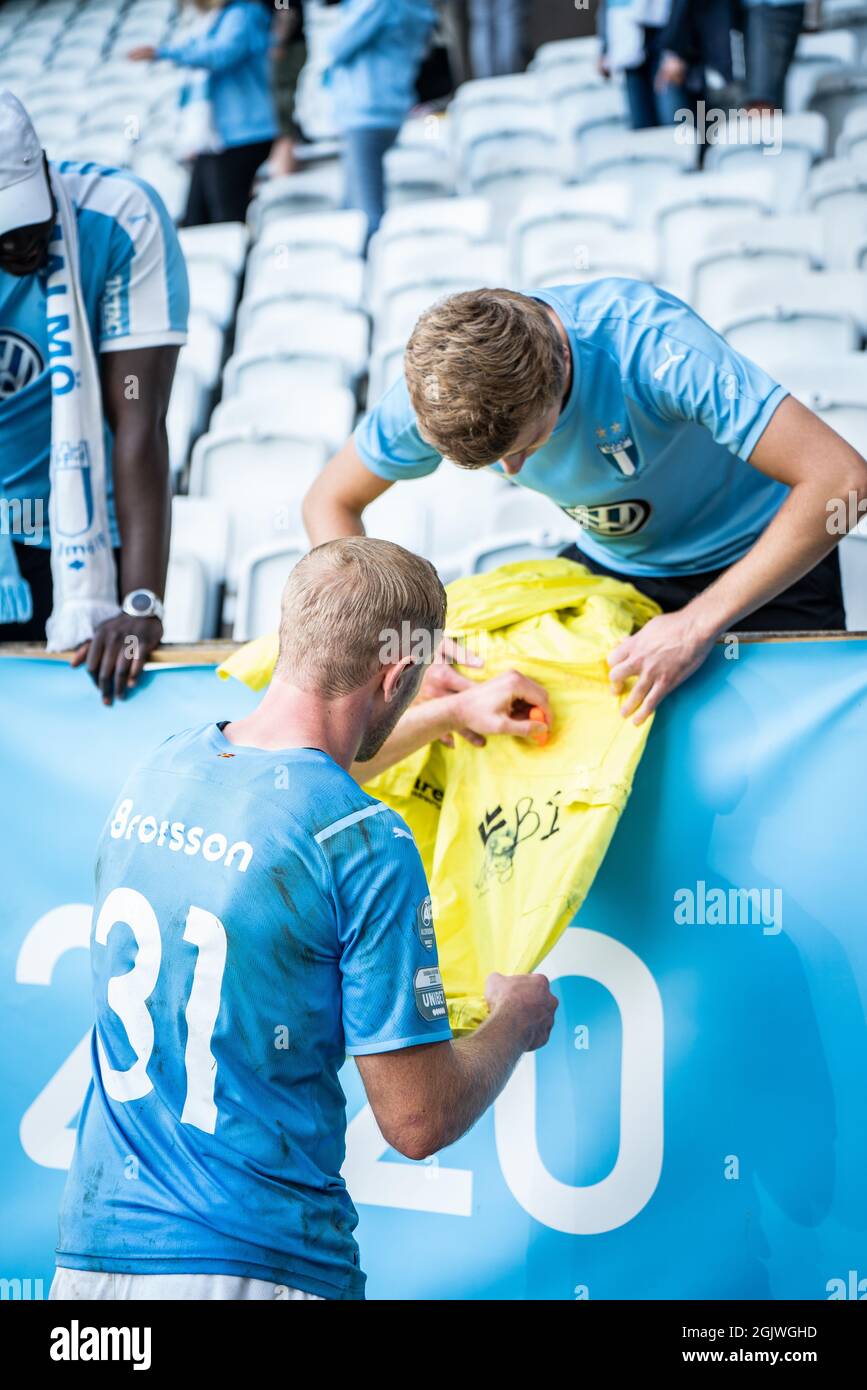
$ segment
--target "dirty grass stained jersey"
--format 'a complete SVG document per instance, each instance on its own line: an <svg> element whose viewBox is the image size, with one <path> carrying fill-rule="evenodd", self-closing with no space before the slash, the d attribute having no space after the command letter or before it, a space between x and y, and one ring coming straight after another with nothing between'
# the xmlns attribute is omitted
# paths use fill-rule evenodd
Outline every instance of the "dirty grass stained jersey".
<svg viewBox="0 0 867 1390"><path fill-rule="evenodd" d="M99 848L91 955L96 1018L92 1048L93 1077L80 1116L76 1148L61 1212L57 1264L70 1268L137 1273L229 1273L279 1282L330 1298L361 1298L365 1282L352 1232L358 1219L340 1173L344 1157L345 1099L337 1074L345 1055L390 1051L451 1037L443 1005L435 1007L439 983L435 934L419 931L429 894L424 871L407 826L395 812L370 797L326 753L315 749L264 750L232 744L214 724L171 737L129 777L106 824Z"/></svg>

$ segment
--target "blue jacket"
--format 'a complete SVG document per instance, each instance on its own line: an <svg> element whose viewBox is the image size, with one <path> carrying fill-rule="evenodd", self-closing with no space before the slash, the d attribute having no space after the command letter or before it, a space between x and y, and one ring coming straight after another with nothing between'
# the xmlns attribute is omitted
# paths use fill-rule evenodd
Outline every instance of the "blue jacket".
<svg viewBox="0 0 867 1390"><path fill-rule="evenodd" d="M157 49L157 56L180 65L205 69L209 74L208 95L212 104L214 123L224 146L231 147L271 140L277 135L270 83L269 58L271 17L266 8L253 0L233 0L218 12L206 33L182 43L163 45Z"/></svg>
<svg viewBox="0 0 867 1390"><path fill-rule="evenodd" d="M416 101L416 80L438 15L429 0L344 0L342 22L335 35L325 80L332 89L336 124L341 131L360 128L395 128L400 126Z"/></svg>

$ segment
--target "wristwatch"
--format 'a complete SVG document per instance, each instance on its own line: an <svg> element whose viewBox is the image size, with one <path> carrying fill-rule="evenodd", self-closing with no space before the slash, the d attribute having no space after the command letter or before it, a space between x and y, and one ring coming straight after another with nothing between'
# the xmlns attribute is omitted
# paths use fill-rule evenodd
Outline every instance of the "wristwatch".
<svg viewBox="0 0 867 1390"><path fill-rule="evenodd" d="M131 590L125 597L122 604L122 611L127 615L145 618L154 617L162 621L164 617L164 605L157 595L151 590L144 588Z"/></svg>

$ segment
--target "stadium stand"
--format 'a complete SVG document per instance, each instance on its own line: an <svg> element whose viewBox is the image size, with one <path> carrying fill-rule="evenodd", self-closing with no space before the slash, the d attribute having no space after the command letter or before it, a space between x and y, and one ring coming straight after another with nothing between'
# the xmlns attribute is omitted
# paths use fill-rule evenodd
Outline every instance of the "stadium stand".
<svg viewBox="0 0 867 1390"><path fill-rule="evenodd" d="M775 151L739 128L704 152L688 130L628 130L622 90L598 76L595 38L544 43L524 74L463 83L445 111L411 116L385 162L388 210L365 261L363 214L342 210L337 144L322 76L337 9L308 4L308 59L298 88L297 115L308 139L302 173L260 183L246 223L182 230L192 292L191 330L180 359L169 417L174 519L167 606L166 640L193 640L230 632L247 639L271 627L284 575L305 549L300 503L309 482L350 431L359 411L398 378L404 346L418 313L442 295L483 284L531 287L614 274L652 280L683 296L738 347L768 367L860 450L867 450L867 81L867 3L827 1L822 32L802 35L788 80L786 108ZM87 159L130 170L156 187L175 220L182 214L190 175L175 153L177 95L184 75L169 63L128 63L130 47L176 37L192 19L172 0L10 0L0 8L0 80L26 104L51 160ZM575 533L550 502L526 496L494 474L472 478L448 465L420 483L394 488L369 509L370 530L429 554L447 579L510 559L554 552ZM850 626L867 627L867 527L865 522L841 547Z"/></svg>

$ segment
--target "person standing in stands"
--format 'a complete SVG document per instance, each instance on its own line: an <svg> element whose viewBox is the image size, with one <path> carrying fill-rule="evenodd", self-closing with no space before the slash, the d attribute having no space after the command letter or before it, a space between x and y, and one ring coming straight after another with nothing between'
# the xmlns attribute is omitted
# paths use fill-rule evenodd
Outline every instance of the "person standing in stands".
<svg viewBox="0 0 867 1390"><path fill-rule="evenodd" d="M342 22L333 39L329 65L323 79L333 92L335 120L343 138L343 155L345 178L345 206L362 210L367 218L367 241L377 231L385 206L384 157L397 138L401 125L416 102L416 85L418 74L437 20L437 13L429 0L346 0Z"/></svg>
<svg viewBox="0 0 867 1390"><path fill-rule="evenodd" d="M198 154L194 163L187 207L182 223L187 226L244 220L256 172L268 156L277 131L270 83L269 58L272 11L258 0L193 0L196 9L204 13L215 11L213 20L203 34L179 43L137 47L127 55L134 61L168 60L180 66L203 70L207 75L207 97L210 102L216 149Z"/></svg>
<svg viewBox="0 0 867 1390"><path fill-rule="evenodd" d="M468 0L469 48L473 77L478 79L512 74L523 70L525 63L527 8L526 0Z"/></svg>
<svg viewBox="0 0 867 1390"><path fill-rule="evenodd" d="M170 520L166 415L178 352L186 337L189 294L184 259L173 224L156 192L127 172L74 162L48 163L24 106L9 91L0 93L0 613L0 642L46 640L52 650L75 650L72 665L84 664L107 704L133 686L161 635Z"/></svg>
<svg viewBox="0 0 867 1390"><path fill-rule="evenodd" d="M713 71L730 87L734 80L732 46L732 30L739 27L739 0L673 0L670 17L661 37L662 54L655 80L655 86L658 93L670 88L687 90L691 99L696 101L705 95L708 71Z"/></svg>
<svg viewBox="0 0 867 1390"><path fill-rule="evenodd" d="M663 83L657 81L665 50L665 30L671 15L672 0L600 0L596 24L603 44L599 60L599 71L607 79L614 74L623 74L631 126L637 129L673 124L677 111L689 106L689 98L684 83L669 80Z"/></svg>
<svg viewBox="0 0 867 1390"><path fill-rule="evenodd" d="M788 0L743 0L745 15L746 98L750 107L781 110L784 104L786 78L794 56L798 40L804 26L806 7L805 3L792 3Z"/></svg>
<svg viewBox="0 0 867 1390"><path fill-rule="evenodd" d="M298 82L307 57L305 37L303 0L291 0L285 7L277 10L274 21L272 57L272 87L279 132L271 151L269 163L272 176L278 177L296 173L298 166L294 149L303 137L295 118L295 105Z"/></svg>

